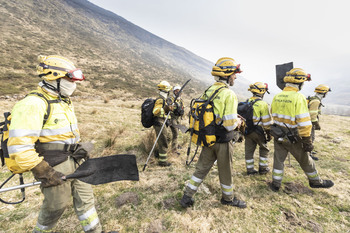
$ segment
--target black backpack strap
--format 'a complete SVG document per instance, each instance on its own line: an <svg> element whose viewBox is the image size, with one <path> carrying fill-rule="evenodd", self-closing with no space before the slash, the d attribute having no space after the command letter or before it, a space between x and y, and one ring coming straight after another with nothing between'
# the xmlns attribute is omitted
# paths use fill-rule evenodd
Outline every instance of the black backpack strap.
<svg viewBox="0 0 350 233"><path fill-rule="evenodd" d="M41 93L33 91L34 92L31 92L26 96L31 95L36 95L44 100L45 100L46 104L47 104L47 108L46 113L44 116L43 125L45 125L50 116L51 112L51 104L54 103L58 103L62 100L58 99L54 100L49 100Z"/></svg>
<svg viewBox="0 0 350 233"><path fill-rule="evenodd" d="M227 88L228 87L224 86L222 87L221 87L215 90L214 92L207 101L208 101L208 103L212 101L223 88Z"/></svg>

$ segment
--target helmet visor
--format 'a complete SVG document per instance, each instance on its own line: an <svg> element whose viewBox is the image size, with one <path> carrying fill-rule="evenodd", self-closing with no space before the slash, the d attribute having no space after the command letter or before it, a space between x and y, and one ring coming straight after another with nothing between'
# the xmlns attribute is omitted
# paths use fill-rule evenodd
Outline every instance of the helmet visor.
<svg viewBox="0 0 350 233"><path fill-rule="evenodd" d="M77 68L78 69L71 70L67 72L66 76L71 79L73 80L71 81L81 81L85 80L85 77L82 72L81 69Z"/></svg>

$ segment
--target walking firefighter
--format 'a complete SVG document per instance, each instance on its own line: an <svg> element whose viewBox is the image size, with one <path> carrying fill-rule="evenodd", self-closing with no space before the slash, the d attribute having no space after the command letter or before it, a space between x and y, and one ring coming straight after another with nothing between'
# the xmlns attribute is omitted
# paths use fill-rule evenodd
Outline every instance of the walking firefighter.
<svg viewBox="0 0 350 233"><path fill-rule="evenodd" d="M315 94L314 96L308 97L308 107L311 119L312 125L312 129L311 134L312 142L314 142L315 138L315 130L321 130L321 127L319 123L319 115L321 115L321 106L323 106L322 101L322 99L326 97L327 93L331 91L330 87L324 84L320 84L314 89ZM314 160L318 160L318 158L312 155L317 153L316 152L312 150L311 155L311 156Z"/></svg>
<svg viewBox="0 0 350 233"><path fill-rule="evenodd" d="M216 116L211 118L213 121L208 124L215 129L208 128L191 133L199 144L202 144L202 150L196 165L195 171L185 188L184 194L180 202L181 206L185 208L192 206L194 203L193 195L197 192L198 188L216 161L218 167L219 177L222 193L221 204L233 206L241 208L245 208L247 203L234 197L232 181L232 158L234 147L233 141L234 135L234 130L238 129L242 123L240 118L237 115L237 108L238 102L235 93L228 88L233 85L236 78L236 73L241 73L240 65L236 63L234 59L228 57L224 57L219 59L212 69L211 73L214 77L216 81L213 85L208 88L197 102L191 108L199 112L199 115L207 113L211 113ZM195 125L208 125L200 121L193 124ZM210 105L210 109L206 108ZM204 104L200 106L203 102ZM209 134L208 136L205 132Z"/></svg>
<svg viewBox="0 0 350 233"><path fill-rule="evenodd" d="M330 180L325 180L321 179L315 165L314 161L309 155L313 148L311 137L311 131L312 125L310 115L308 110L306 98L300 92L305 81L311 81L310 75L300 68L293 68L286 73L283 79L285 86L282 92L276 95L273 100L271 106L271 111L274 123L271 127L271 133L274 138L274 157L271 188L274 191L278 191L281 186L284 173L284 162L289 151L292 154L299 164L309 180L309 184L311 188L330 188L335 184Z"/></svg>
<svg viewBox="0 0 350 233"><path fill-rule="evenodd" d="M273 123L268 104L262 99L267 91L268 94L268 84L260 82L255 83L250 85L248 91L252 92L253 96L247 100L251 105L252 111L251 116L246 116L253 119L245 119L252 122L247 122L247 127L245 133L245 156L247 172L248 175L261 174L265 174L269 172L268 161L268 156L269 150L267 146L267 142L271 140L270 127ZM254 154L257 144L259 147L259 169L258 171L254 169Z"/></svg>
<svg viewBox="0 0 350 233"><path fill-rule="evenodd" d="M167 122L165 122L167 114L174 109L173 108L170 98L169 100L169 93L173 87L166 81L161 81L157 86L159 91L159 95L154 104L153 113L154 117L154 122L153 126L159 138L157 144L158 142L158 150L159 154L157 155L158 159L158 166L171 166L171 163L167 161L168 156L167 156L169 144L171 139L167 128L170 123L171 116L168 116ZM166 124L166 127L162 127L163 124Z"/></svg>
<svg viewBox="0 0 350 233"><path fill-rule="evenodd" d="M21 173L31 170L35 178L41 182L41 192L45 195L36 225L33 232L51 232L61 216L73 198L74 209L85 232L96 232L100 233L102 229L99 220L94 204L94 197L91 185L76 179L63 181L62 177L73 173L77 168L88 156L88 151L92 150L92 145L81 143L80 135L72 101L70 97L76 88L76 83L84 80L85 78L81 70L76 68L70 60L61 56L54 55L50 56L38 56L39 64L36 69L42 80L36 90L29 93L26 97L15 104L10 115L9 134L7 145L9 157L5 158L7 166L13 173Z"/></svg>
<svg viewBox="0 0 350 233"><path fill-rule="evenodd" d="M175 126L178 126L182 117L184 114L184 104L179 92L181 88L181 86L177 85L173 87L173 94L169 97L170 99L173 104L173 111L170 112L171 120L170 128L172 133L171 146L172 149L175 153L180 154L177 150L182 148L178 145L178 141L179 129ZM176 97L176 101L174 103L174 101Z"/></svg>

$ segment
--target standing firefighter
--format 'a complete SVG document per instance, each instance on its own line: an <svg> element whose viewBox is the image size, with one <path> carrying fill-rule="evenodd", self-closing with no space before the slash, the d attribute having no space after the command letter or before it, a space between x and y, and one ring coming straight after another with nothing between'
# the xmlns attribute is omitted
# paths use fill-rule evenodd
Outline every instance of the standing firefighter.
<svg viewBox="0 0 350 233"><path fill-rule="evenodd" d="M308 98L309 100L308 106L312 124L312 129L311 134L312 142L314 142L315 138L315 130L321 130L321 128L319 122L319 115L321 115L321 106L323 106L321 102L323 98L327 95L327 93L331 91L330 87L326 85L322 84L319 84L315 89L315 95L311 97ZM316 153L317 152L312 151L311 156L314 160L318 160L318 158L312 155Z"/></svg>
<svg viewBox="0 0 350 233"><path fill-rule="evenodd" d="M73 197L73 203L75 211L85 232L101 232L101 228L96 210L94 206L94 200L93 191L90 185L75 179L63 182L60 177L73 173L79 164L81 164L88 155L89 149L79 143L80 137L77 121L72 103L69 97L76 88L76 82L85 80L81 70L76 68L72 62L62 56L39 56L39 64L36 69L43 80L39 83L39 87L13 106L9 131L8 149L10 158L9 168L18 173L31 170L35 178L41 182L41 190L44 196L37 223L33 232L51 232ZM50 106L51 110L47 111Z"/></svg>
<svg viewBox="0 0 350 233"><path fill-rule="evenodd" d="M204 146L202 150L196 165L196 169L185 189L185 191L180 203L182 207L186 208L193 205L194 201L192 197L196 192L198 188L212 167L216 159L218 168L220 182L222 190L221 204L245 208L247 204L243 201L238 199L233 195L232 176L232 166L233 144L232 140L234 137L234 130L240 127L241 121L237 116L237 98L234 92L227 87L233 86L236 78L236 73L241 73L240 66L233 58L223 57L218 60L212 70L212 74L216 81L213 85L206 90L200 99L208 100L213 95L215 95L212 100L214 114L215 116L215 129L216 143L210 147Z"/></svg>
<svg viewBox="0 0 350 233"><path fill-rule="evenodd" d="M167 127L169 124L168 122L164 122L168 113L172 108L169 97L169 93L172 88L170 84L166 81L161 81L157 86L159 93L159 97L156 99L153 110L153 114L156 118L153 126L155 130L157 135L159 135L158 146L159 153L158 158L158 166L170 166L171 164L167 159L168 145L170 141L170 136L166 126L161 132L162 125L165 123ZM168 121L170 121L169 119L168 117Z"/></svg>
<svg viewBox="0 0 350 233"><path fill-rule="evenodd" d="M177 96L176 102L173 105L173 110L170 114L171 118L171 122L170 127L172 134L172 150L178 154L180 154L177 149L181 149L179 145L178 144L178 133L179 129L175 127L175 126L180 124L180 120L184 113L184 105L180 95L179 92L181 88L178 84L173 89L173 95L170 97L172 104Z"/></svg>
<svg viewBox="0 0 350 233"><path fill-rule="evenodd" d="M271 111L273 118L275 124L271 128L271 133L274 138L274 161L271 188L274 192L280 189L283 177L284 169L284 162L289 151L293 155L298 162L308 178L310 187L315 188L330 188L335 184L330 180L322 180L319 175L316 169L315 164L308 152L312 151L313 147L310 135L312 126L305 96L299 93L305 81L310 81L310 75L306 73L303 69L298 68L294 68L287 72L284 78L286 85L282 92L276 95L273 100L271 107Z"/></svg>
<svg viewBox="0 0 350 233"><path fill-rule="evenodd" d="M248 91L252 92L253 95L248 101L253 103L253 114L252 118L253 124L253 129L247 128L248 132L245 136L245 156L247 172L248 175L253 175L258 173L254 168L254 153L257 146L259 146L259 174L265 174L269 172L268 161L268 156L269 150L267 146L267 142L271 140L270 131L270 127L273 121L270 113L268 104L262 100L266 92L268 92L268 84L260 82L255 83L250 85Z"/></svg>

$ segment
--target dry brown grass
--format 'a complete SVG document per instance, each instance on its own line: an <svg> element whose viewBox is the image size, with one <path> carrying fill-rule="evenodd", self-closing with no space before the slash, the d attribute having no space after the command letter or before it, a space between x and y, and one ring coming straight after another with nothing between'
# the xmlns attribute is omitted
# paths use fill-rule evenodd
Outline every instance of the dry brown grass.
<svg viewBox="0 0 350 233"><path fill-rule="evenodd" d="M140 122L140 108L142 101L134 99L125 99L111 98L107 103L101 98L92 98L88 99L76 98L74 102L83 141L91 141L95 143L94 157L125 153L136 154L140 173L140 182L124 181L94 186L96 206L105 231L118 230L122 232L149 232L154 225L160 225L163 232L349 232L350 226L350 156L348 152L350 147L350 131L346 126L350 124L350 118L337 116L321 116L322 131L318 132L315 144L320 160L315 163L323 179L331 179L336 183L333 188L325 190L310 189L305 175L295 160L291 158L291 167L286 166L283 189L277 194L269 190L267 184L271 179L271 174L251 177L245 175L244 149L243 144L235 144L233 185L237 195L248 203L248 208L243 210L220 205L221 193L217 168L213 168L204 181L195 197L195 206L184 211L177 202L182 195L185 184L192 174L197 157L189 169L185 165L188 136L180 133L180 143L183 147L180 156L170 153L169 160L174 164L169 168L156 167L156 161L152 156L145 172L141 172L155 137L153 129L144 129ZM37 187L26 188L27 201L15 206L0 204L0 232L30 232L35 224L43 196ZM68 208L55 230L62 232L81 232L81 228L72 208ZM137 207L130 204L117 208L114 199L124 192L134 192L139 195L140 203ZM11 109L14 103L0 100L0 112ZM7 192L0 196L5 199L20 198L19 192ZM4 180L10 174L6 168L1 168L0 179ZM26 173L25 177L26 183L33 179L31 173ZM106 148L104 142L110 138L115 141ZM272 157L273 146L270 142L270 157ZM9 185L18 185L13 182Z"/></svg>

